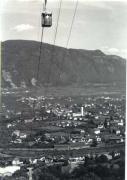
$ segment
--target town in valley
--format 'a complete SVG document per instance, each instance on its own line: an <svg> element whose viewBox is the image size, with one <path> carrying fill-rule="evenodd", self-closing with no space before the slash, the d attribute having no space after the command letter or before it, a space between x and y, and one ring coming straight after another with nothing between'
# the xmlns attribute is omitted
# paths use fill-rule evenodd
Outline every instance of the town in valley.
<svg viewBox="0 0 127 180"><path fill-rule="evenodd" d="M98 179L124 179L124 170L125 166L124 162L125 154L125 96L123 95L108 94L87 96L38 96L32 95L27 91L25 96L17 95L4 90L0 126L0 137L1 135L0 144L0 165L6 173L4 173L4 179L27 179L31 177L36 180L43 178L46 179L81 179L84 177L87 179L93 178ZM9 167L17 168L8 174L6 169ZM10 99L11 107L6 101L12 96ZM105 177L102 176L105 172Z"/></svg>

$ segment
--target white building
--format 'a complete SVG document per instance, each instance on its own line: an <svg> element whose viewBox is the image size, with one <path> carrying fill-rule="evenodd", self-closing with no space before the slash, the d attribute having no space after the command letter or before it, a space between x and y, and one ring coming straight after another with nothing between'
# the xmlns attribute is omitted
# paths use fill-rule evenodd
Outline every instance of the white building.
<svg viewBox="0 0 127 180"><path fill-rule="evenodd" d="M81 107L81 111L76 113L73 113L73 117L78 117L76 118L80 117L83 117L84 115L84 107Z"/></svg>
<svg viewBox="0 0 127 180"><path fill-rule="evenodd" d="M94 128L94 133L96 134L100 134L100 129L96 128L95 130Z"/></svg>

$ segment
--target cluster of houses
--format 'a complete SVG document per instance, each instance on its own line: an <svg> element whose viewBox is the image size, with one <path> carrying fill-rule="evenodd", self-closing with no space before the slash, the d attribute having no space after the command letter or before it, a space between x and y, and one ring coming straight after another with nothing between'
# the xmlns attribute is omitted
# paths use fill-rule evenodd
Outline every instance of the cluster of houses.
<svg viewBox="0 0 127 180"><path fill-rule="evenodd" d="M7 123L7 128L13 129L12 136L13 137L11 143L20 144L28 137L29 133L18 129L18 123L22 122L28 125L33 123L38 120L40 123L46 122L50 122L50 125L61 129L55 133L49 132L49 137L45 136L45 142L49 144L49 140L54 143L54 145L58 144L62 144L69 143L75 145L79 143L83 143L82 144L90 147L95 139L98 145L105 143L125 143L125 117L122 100L117 98L116 100L108 97L103 97L99 99L88 99L89 101L83 104L77 105L79 104L71 104L66 107L58 103L54 104L50 103L46 103L39 109L35 108L34 111L30 110L30 112L25 111L21 113L16 114L19 118L14 121ZM25 98L18 100L24 103L27 102L32 109L34 105L35 99L30 97L26 99ZM41 99L38 99L38 104L40 104ZM64 131L64 134L60 133ZM71 132L73 129L74 133Z"/></svg>
<svg viewBox="0 0 127 180"><path fill-rule="evenodd" d="M69 157L62 155L54 156L56 155L50 156L52 155L45 156L35 157L24 159L26 158L17 158L19 157L13 158L12 157L3 159L0 161L5 163L1 165L1 162L0 165L0 178L8 177L13 175L16 171L20 171L23 167L25 168L28 176L31 174L29 174L30 170L31 172L39 166L37 165L43 166L41 165L49 167L52 166L57 165L61 166L61 168L62 172L69 171L67 172L72 172L74 169L75 168L82 164L83 164L87 161L88 157L90 159L92 158L93 160L101 158L102 154L103 153L95 154L94 153L92 154L89 153L82 156L74 156ZM114 165L114 163L118 159L122 157L122 153L118 151L114 151L113 153L104 153L103 156L105 156L107 160L107 162L111 162L109 161L113 162L110 164L107 163L108 166L110 166ZM116 164L115 165L118 165Z"/></svg>

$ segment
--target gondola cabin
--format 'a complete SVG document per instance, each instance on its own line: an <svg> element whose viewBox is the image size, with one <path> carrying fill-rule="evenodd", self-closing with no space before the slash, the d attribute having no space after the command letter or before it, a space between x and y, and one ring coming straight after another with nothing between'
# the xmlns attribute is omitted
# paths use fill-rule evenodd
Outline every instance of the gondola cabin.
<svg viewBox="0 0 127 180"><path fill-rule="evenodd" d="M50 12L45 12L47 11L43 12L42 13L42 27L51 27L52 25L52 13Z"/></svg>

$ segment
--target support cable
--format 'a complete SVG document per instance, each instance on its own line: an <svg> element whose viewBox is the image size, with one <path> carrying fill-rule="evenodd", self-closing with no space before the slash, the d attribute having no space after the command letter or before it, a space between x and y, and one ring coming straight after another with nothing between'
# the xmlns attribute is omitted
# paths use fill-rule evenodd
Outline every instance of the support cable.
<svg viewBox="0 0 127 180"><path fill-rule="evenodd" d="M40 45L39 56L37 69L37 73L36 77L37 83L39 81L39 77L40 65L41 58L42 52L42 47L43 39L44 31L44 27L42 27L41 38ZM44 0L43 9L44 10L46 10L47 0Z"/></svg>
<svg viewBox="0 0 127 180"><path fill-rule="evenodd" d="M58 32L59 23L61 11L62 5L62 0L58 0L60 1L58 14L57 21L56 25L54 38L52 48L51 59L50 59L52 62L53 64L54 62L55 48L56 40ZM50 78L51 80L52 72L51 74L52 68L54 66L50 66L48 73L48 78L47 82L49 85L50 82ZM46 94L48 91L48 84L45 90Z"/></svg>
<svg viewBox="0 0 127 180"><path fill-rule="evenodd" d="M44 31L44 27L42 27L41 38L40 46L39 55L38 63L37 70L37 74L36 79L38 83L39 78L40 64L42 52L42 48L43 38Z"/></svg>
<svg viewBox="0 0 127 180"><path fill-rule="evenodd" d="M55 32L54 40L53 45L55 45L56 41L56 39L58 31L59 21L61 12L62 0L60 0L59 10L58 15L56 27Z"/></svg>
<svg viewBox="0 0 127 180"><path fill-rule="evenodd" d="M80 1L77 0L76 3L73 16L72 19L72 20L69 33L68 36L65 48L65 53L64 53L61 63L62 61L61 65L60 70L58 77L59 75L59 80L60 78L60 74L61 76L63 66L66 58L67 54L68 45L70 40L73 27L73 26L75 19L77 11L78 6L78 2Z"/></svg>
<svg viewBox="0 0 127 180"><path fill-rule="evenodd" d="M77 10L78 4L78 0L77 0L74 12L72 19L72 21L69 33L67 40L67 42L65 48L68 48L68 46L70 39L71 35L74 22Z"/></svg>

